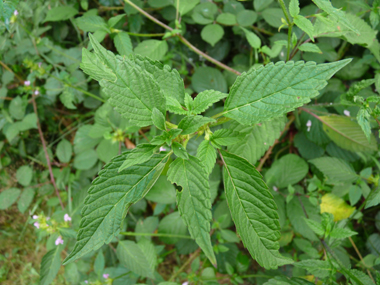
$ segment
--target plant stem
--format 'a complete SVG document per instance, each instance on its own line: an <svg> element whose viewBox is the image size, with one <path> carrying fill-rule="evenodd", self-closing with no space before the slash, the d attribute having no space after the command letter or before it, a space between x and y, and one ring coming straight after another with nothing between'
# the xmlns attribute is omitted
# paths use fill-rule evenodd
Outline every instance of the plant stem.
<svg viewBox="0 0 380 285"><path fill-rule="evenodd" d="M291 42L292 30L292 26L294 25L290 24L288 30L288 40L287 55L287 61L289 61L290 57Z"/></svg>
<svg viewBox="0 0 380 285"><path fill-rule="evenodd" d="M356 245L350 236L349 239L356 252L360 259L364 267L367 267L365 263L361 254ZM375 284L376 284L376 283L369 269L367 268L367 272L370 277Z"/></svg>
<svg viewBox="0 0 380 285"><path fill-rule="evenodd" d="M43 134L39 120L37 106L34 93L32 93L32 102L37 121L37 126L40 137L45 155L46 160L50 176L51 181L54 187L55 191L60 203L62 210L64 210L64 206L61 199L58 188L57 187L53 173L51 164L48 152L47 151L46 143L44 138Z"/></svg>
<svg viewBox="0 0 380 285"><path fill-rule="evenodd" d="M21 82L23 82L23 79L18 75L10 68L4 63L1 61L0 60L0 65L2 66L7 70L16 76L17 79Z"/></svg>
<svg viewBox="0 0 380 285"><path fill-rule="evenodd" d="M201 250L198 248L193 254L181 267L178 271L177 271L170 277L169 282L170 282L174 281L177 276L186 269L187 266L192 263L192 262L195 258L199 256Z"/></svg>
<svg viewBox="0 0 380 285"><path fill-rule="evenodd" d="M158 233L145 233L127 232L120 232L120 234L128 236L145 236L162 237L170 237L174 238L189 239L193 239L191 236L181 235L166 234Z"/></svg>
<svg viewBox="0 0 380 285"><path fill-rule="evenodd" d="M237 75L241 75L242 74L238 71L231 68L219 61L209 56L194 46L181 35L180 34L176 34L180 41L184 44L189 48L209 61L220 67ZM149 14L129 0L125 0L125 2L133 7L137 10L142 14L157 24L166 29L170 31L173 31L173 29L160 21Z"/></svg>
<svg viewBox="0 0 380 285"><path fill-rule="evenodd" d="M127 34L131 36L144 37L161 37L165 35L164 33L148 34L142 34L138 33L126 32ZM125 32L124 30L123 32Z"/></svg>

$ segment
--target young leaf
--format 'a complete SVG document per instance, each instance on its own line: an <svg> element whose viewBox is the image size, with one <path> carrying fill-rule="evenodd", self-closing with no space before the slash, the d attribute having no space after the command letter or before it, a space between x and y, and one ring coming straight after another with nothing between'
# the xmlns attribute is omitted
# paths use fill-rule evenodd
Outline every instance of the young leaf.
<svg viewBox="0 0 380 285"><path fill-rule="evenodd" d="M370 152L377 151L378 147L375 137L370 133L370 141L367 139L365 134L360 126L354 121L347 117L339 116L322 116L318 118L323 122L323 128L327 135L340 147L347 150L355 152L361 152L359 151Z"/></svg>
<svg viewBox="0 0 380 285"><path fill-rule="evenodd" d="M246 134L246 136L239 142L235 144L228 147L228 151L241 156L248 160L251 164L255 164L257 160L261 158L269 148L270 146L274 144L275 140L279 138L285 126L286 121L286 117L280 117L252 126L243 126L233 122L229 128Z"/></svg>
<svg viewBox="0 0 380 285"><path fill-rule="evenodd" d="M225 186L226 195L229 207L238 232L251 255L259 264L267 269L275 269L279 266L292 263L292 260L284 257L278 252L279 249L280 227L276 204L274 200L262 178L261 174L246 160L238 156L221 150L220 152L224 165L224 172L223 179Z"/></svg>
<svg viewBox="0 0 380 285"><path fill-rule="evenodd" d="M306 62L301 61L295 62L290 61L286 63L284 62L270 63L264 67L252 68L247 72L238 77L233 85L225 103L224 111L224 115L246 125L270 120L305 104L311 101L309 100L318 95L318 90L322 89L327 83L327 80L339 70L349 63L352 59L347 59L336 62L316 65L314 62Z"/></svg>
<svg viewBox="0 0 380 285"><path fill-rule="evenodd" d="M162 130L166 130L166 121L165 117L161 111L160 111L155 107L154 106L152 113L152 119L153 123L158 129Z"/></svg>
<svg viewBox="0 0 380 285"><path fill-rule="evenodd" d="M50 21L55 22L60 21L67 20L73 17L77 14L78 14L78 10L72 7L68 6L57 6L59 7L55 7L47 11L47 14L43 22L45 23L46 22Z"/></svg>
<svg viewBox="0 0 380 285"><path fill-rule="evenodd" d="M245 137L244 133L235 132L231 130L227 129L220 129L216 131L215 131L212 136L211 135L210 141L217 146L227 146L232 145L238 143Z"/></svg>
<svg viewBox="0 0 380 285"><path fill-rule="evenodd" d="M168 180L182 187L182 191L177 193L177 201L179 211L188 228L191 235L209 259L212 264L216 264L216 261L211 242L210 235L210 223L212 216L211 212L210 191L208 178L204 168L199 159L190 155L188 160L178 158L171 163L168 173Z"/></svg>
<svg viewBox="0 0 380 285"><path fill-rule="evenodd" d="M332 238L339 239L344 239L352 236L357 234L358 233L350 230L351 229L343 228L335 228L330 232L329 236Z"/></svg>
<svg viewBox="0 0 380 285"><path fill-rule="evenodd" d="M254 33L242 27L240 27L244 32L246 36L247 40L251 46L252 47L255 49L259 49L261 46L261 39Z"/></svg>
<svg viewBox="0 0 380 285"><path fill-rule="evenodd" d="M149 240L145 239L141 239L137 244L134 242L129 240L119 241L116 252L121 264L136 274L141 276L150 278L155 279L154 275L154 271L156 264L157 258L156 251L153 244Z"/></svg>
<svg viewBox="0 0 380 285"><path fill-rule="evenodd" d="M228 94L213 90L207 90L198 94L195 98L193 102L193 108L191 111L192 114L199 114L203 112L208 109L211 105L219 101L224 98L226 98Z"/></svg>
<svg viewBox="0 0 380 285"><path fill-rule="evenodd" d="M305 260L294 263L294 266L304 269L305 269L315 276L320 278L324 278L330 275L330 273L332 270L330 263L327 261L323 260L307 259L309 260Z"/></svg>
<svg viewBox="0 0 380 285"><path fill-rule="evenodd" d="M131 152L126 152L110 160L112 161L105 165L103 170L99 171L99 176L93 181L92 185L88 191L88 196L86 197L82 211L82 217L76 243L73 250L65 260L64 264L74 261L89 252L97 249L105 243L109 243L115 235L119 232L121 222L130 206L144 197L159 177L170 154L167 152L162 152L151 157L150 160L137 166L133 166L120 172L118 170L122 164L128 157Z"/></svg>
<svg viewBox="0 0 380 285"><path fill-rule="evenodd" d="M204 27L201 32L201 38L206 42L210 44L210 45L214 47L216 43L220 41L222 38L224 34L224 30L223 27L217 24L209 24Z"/></svg>
<svg viewBox="0 0 380 285"><path fill-rule="evenodd" d="M59 245L54 248L46 253L42 259L41 263L40 276L40 284L43 285L48 285L52 283L56 276L60 268L61 264L61 259L60 255L63 249L64 249L64 245Z"/></svg>
<svg viewBox="0 0 380 285"><path fill-rule="evenodd" d="M372 190L372 191L369 195L366 200L365 209L370 208L368 207L378 206L376 205L380 204L380 187L379 185L376 189Z"/></svg>
<svg viewBox="0 0 380 285"><path fill-rule="evenodd" d="M198 147L197 151L197 155L196 155L204 166L207 174L210 174L215 164L216 158L216 151L213 146L212 146L208 140L204 140Z"/></svg>
<svg viewBox="0 0 380 285"><path fill-rule="evenodd" d="M309 20L301 15L297 15L294 19L294 23L309 36L312 41L314 42L314 38L313 36L314 32L314 28L313 25L310 20Z"/></svg>
<svg viewBox="0 0 380 285"><path fill-rule="evenodd" d="M131 40L129 36L126 32L121 32L117 33L114 39L115 46L120 55L127 56L128 56L133 53L133 48Z"/></svg>
<svg viewBox="0 0 380 285"><path fill-rule="evenodd" d="M124 117L128 119L134 124L141 127L151 125L152 121L151 117L154 106L163 113L165 112L165 98L157 82L143 69L132 60L128 58L123 58L121 62L115 55L102 47L90 33L90 40L96 55L101 63L108 67L117 77L117 82L112 82L105 80L101 80L100 84L103 88L104 92L108 95L110 104L115 107L118 112Z"/></svg>
<svg viewBox="0 0 380 285"><path fill-rule="evenodd" d="M305 43L301 45L297 48L301 51L308 52L310 52L322 54L322 52L319 47L315 44L309 43Z"/></svg>
<svg viewBox="0 0 380 285"><path fill-rule="evenodd" d="M80 29L86 32L92 32L92 33L97 31L100 30L104 31L108 33L110 32L108 27L103 18L99 16L95 15L87 15L89 16L84 16L76 18L75 21L79 29Z"/></svg>
<svg viewBox="0 0 380 285"><path fill-rule="evenodd" d="M312 231L318 235L323 236L325 232L325 231L321 223L318 222L311 219L308 219L304 218L305 221Z"/></svg>
<svg viewBox="0 0 380 285"><path fill-rule="evenodd" d="M188 116L182 119L178 125L178 129L182 129L182 133L180 134L184 135L191 134L195 132L202 126L206 124L206 123L215 122L215 120L211 118L198 115L194 116Z"/></svg>
<svg viewBox="0 0 380 285"><path fill-rule="evenodd" d="M84 48L82 50L82 61L80 65L81 69L92 78L97 81L106 80L113 82L116 82L117 78L115 73L112 72L112 70L102 63L97 56L94 56L91 52Z"/></svg>
<svg viewBox="0 0 380 285"><path fill-rule="evenodd" d="M166 107L168 111L176 114L183 115L187 115L188 113L182 106L177 99L170 97L166 97Z"/></svg>
<svg viewBox="0 0 380 285"><path fill-rule="evenodd" d="M371 141L371 132L370 117L370 113L364 108L360 108L360 109L357 115L357 121L364 133L366 137L369 142Z"/></svg>
<svg viewBox="0 0 380 285"><path fill-rule="evenodd" d="M293 18L297 16L300 12L299 4L299 0L291 0L289 4L289 12L290 14Z"/></svg>
<svg viewBox="0 0 380 285"><path fill-rule="evenodd" d="M172 144L172 148L175 155L179 157L187 160L189 158L188 155L188 154L184 146L177 142L173 142Z"/></svg>
<svg viewBox="0 0 380 285"><path fill-rule="evenodd" d="M20 195L21 191L20 189L16 188L8 188L0 193L0 210L4 210L8 208L13 204L14 204Z"/></svg>

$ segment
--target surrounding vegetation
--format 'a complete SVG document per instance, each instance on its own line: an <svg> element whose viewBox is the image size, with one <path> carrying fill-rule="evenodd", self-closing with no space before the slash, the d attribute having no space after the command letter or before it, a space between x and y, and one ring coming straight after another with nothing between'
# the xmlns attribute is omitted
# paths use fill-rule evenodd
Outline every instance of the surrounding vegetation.
<svg viewBox="0 0 380 285"><path fill-rule="evenodd" d="M213 0L0 0L0 284L264 284L269 285L346 284L359 285L380 284L380 153L378 149L380 121L380 48L378 32L380 28L380 0L255 0L251 1Z"/></svg>

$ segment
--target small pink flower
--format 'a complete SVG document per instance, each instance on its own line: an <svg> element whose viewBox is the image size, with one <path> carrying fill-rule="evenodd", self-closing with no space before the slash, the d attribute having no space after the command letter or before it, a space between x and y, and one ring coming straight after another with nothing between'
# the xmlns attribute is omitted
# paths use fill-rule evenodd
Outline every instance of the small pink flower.
<svg viewBox="0 0 380 285"><path fill-rule="evenodd" d="M160 147L160 153L161 151L165 151L167 150L163 147Z"/></svg>
<svg viewBox="0 0 380 285"><path fill-rule="evenodd" d="M65 214L64 217L64 221L67 222L72 220L70 216L67 214Z"/></svg>
<svg viewBox="0 0 380 285"><path fill-rule="evenodd" d="M43 62L40 62L39 61L38 65L41 69L42 63Z"/></svg>
<svg viewBox="0 0 380 285"><path fill-rule="evenodd" d="M39 95L41 93L37 90L35 90L34 93L34 95Z"/></svg>
<svg viewBox="0 0 380 285"><path fill-rule="evenodd" d="M46 217L46 221L50 220L50 217Z"/></svg>
<svg viewBox="0 0 380 285"><path fill-rule="evenodd" d="M182 285L186 285L190 284L186 281L187 282L182 283Z"/></svg>
<svg viewBox="0 0 380 285"><path fill-rule="evenodd" d="M34 219L38 219L38 215L33 215L32 218Z"/></svg>
<svg viewBox="0 0 380 285"><path fill-rule="evenodd" d="M343 111L344 115L345 115L349 117L350 115L350 111L346 110Z"/></svg>
<svg viewBox="0 0 380 285"><path fill-rule="evenodd" d="M41 225L37 222L35 222L34 225L38 230L40 226Z"/></svg>
<svg viewBox="0 0 380 285"><path fill-rule="evenodd" d="M84 283L88 284L88 280L85 280Z"/></svg>
<svg viewBox="0 0 380 285"><path fill-rule="evenodd" d="M279 189L275 186L273 186L273 190L277 192L278 190Z"/></svg>
<svg viewBox="0 0 380 285"><path fill-rule="evenodd" d="M18 15L18 11L16 9L13 14L15 15L13 16L17 16Z"/></svg>
<svg viewBox="0 0 380 285"><path fill-rule="evenodd" d="M103 278L108 279L109 278L109 274L103 274Z"/></svg>
<svg viewBox="0 0 380 285"><path fill-rule="evenodd" d="M26 86L30 86L30 83L32 82L28 81L24 81L24 85Z"/></svg>
<svg viewBox="0 0 380 285"><path fill-rule="evenodd" d="M307 128L307 130L309 133L312 125L312 121L310 120L308 120L306 124Z"/></svg>
<svg viewBox="0 0 380 285"><path fill-rule="evenodd" d="M62 244L64 243L64 241L60 235L56 240L55 243L55 245L59 246L57 245Z"/></svg>

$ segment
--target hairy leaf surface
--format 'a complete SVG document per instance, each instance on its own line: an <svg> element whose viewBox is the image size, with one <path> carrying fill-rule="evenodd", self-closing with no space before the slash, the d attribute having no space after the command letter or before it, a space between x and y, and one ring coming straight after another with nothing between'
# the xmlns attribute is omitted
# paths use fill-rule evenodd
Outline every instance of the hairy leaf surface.
<svg viewBox="0 0 380 285"><path fill-rule="evenodd" d="M143 163L147 161L153 156L154 152L154 151L157 147L156 145L146 144L139 144L137 147L130 151L130 152L126 159L121 166L120 165L119 171L121 171L129 167L133 166L137 164Z"/></svg>
<svg viewBox="0 0 380 285"><path fill-rule="evenodd" d="M197 95L194 100L192 106L192 110L188 110L192 113L195 114L199 114L203 112L208 109L211 105L219 101L224 98L226 98L228 94L213 90L205 90Z"/></svg>
<svg viewBox="0 0 380 285"><path fill-rule="evenodd" d="M60 255L64 247L63 245L59 245L54 248L46 253L42 259L41 263L40 278L40 284L43 285L47 285L52 283L56 276L60 268L61 264L61 259Z"/></svg>
<svg viewBox="0 0 380 285"><path fill-rule="evenodd" d="M197 115L198 116L188 116L182 119L178 125L178 128L183 130L181 134L184 135L190 134L195 132L202 126L207 123L214 122L215 120L211 118Z"/></svg>
<svg viewBox="0 0 380 285"><path fill-rule="evenodd" d="M208 140L204 140L198 147L197 151L197 155L196 155L204 166L206 170L207 174L210 174L215 164L216 158L216 151L213 146L212 146Z"/></svg>
<svg viewBox="0 0 380 285"><path fill-rule="evenodd" d="M210 191L208 177L200 160L193 156L189 155L189 159L187 160L180 158L171 163L168 173L168 179L172 182L182 187L182 191L177 193L177 201L179 211L188 228L191 235L212 263L215 265L216 261L211 242L210 235L210 223L212 216L211 212Z"/></svg>
<svg viewBox="0 0 380 285"><path fill-rule="evenodd" d="M92 185L88 191L88 196L86 197L82 211L82 219L80 225L80 229L77 236L77 241L73 250L63 263L72 262L89 252L97 249L105 243L109 243L115 235L119 232L121 223L129 207L134 203L143 198L157 180L163 169L170 153L164 152L155 155L147 162L131 167L120 172L117 171L130 154L130 152L126 152L110 160L112 161L105 165L104 169L99 172L99 176L93 181Z"/></svg>
<svg viewBox="0 0 380 285"><path fill-rule="evenodd" d="M237 120L240 124L251 124L266 121L279 116L309 102L311 98L317 96L322 88L326 86L328 79L352 60L346 59L340 61L318 65L314 62L293 61L285 62L270 63L264 67L252 68L247 72L238 77L233 85L225 103L224 112L224 116Z"/></svg>
<svg viewBox="0 0 380 285"><path fill-rule="evenodd" d="M292 263L292 260L283 257L278 251L280 247L278 241L280 237L280 227L276 204L272 196L262 178L261 174L246 160L233 154L221 150L222 157L224 164L224 173L223 177L226 195L229 207L238 232L251 255L260 265L268 269L273 269L286 264Z"/></svg>

